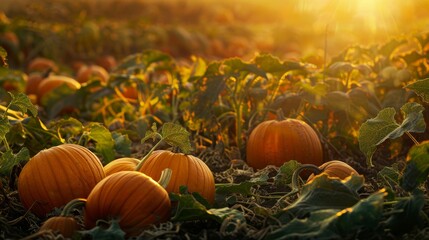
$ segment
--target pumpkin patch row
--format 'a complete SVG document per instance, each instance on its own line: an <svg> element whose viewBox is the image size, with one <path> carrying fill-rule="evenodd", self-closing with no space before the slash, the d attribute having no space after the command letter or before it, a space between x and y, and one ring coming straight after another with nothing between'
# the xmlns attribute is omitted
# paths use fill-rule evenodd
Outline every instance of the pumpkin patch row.
<svg viewBox="0 0 429 240"><path fill-rule="evenodd" d="M80 198L85 200L85 225L89 228L94 227L97 220L102 219L107 220L118 217L121 228L130 236L138 235L148 225L161 222L169 219L171 207L169 192L179 193L179 186L187 185L190 192L198 192L210 202L214 202L215 187L213 174L203 161L194 156L162 150L154 151L137 172L136 168L140 160L132 158L123 158L115 160L103 167L101 162L96 155L86 148L76 144L62 144L42 151L37 154L24 166L19 177L18 186L18 192L23 205L39 217L43 218L55 208L59 208ZM172 169L166 181L164 176L164 169ZM46 224L51 225L52 220L48 220ZM152 179L160 179L159 183ZM67 217L65 213L59 217ZM61 220L69 221L69 217ZM49 228L45 225L44 229Z"/></svg>

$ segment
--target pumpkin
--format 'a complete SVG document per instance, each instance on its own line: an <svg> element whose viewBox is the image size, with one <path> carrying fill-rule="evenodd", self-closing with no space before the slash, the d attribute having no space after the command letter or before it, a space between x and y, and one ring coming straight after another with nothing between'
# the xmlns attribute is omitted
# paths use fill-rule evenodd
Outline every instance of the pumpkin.
<svg viewBox="0 0 429 240"><path fill-rule="evenodd" d="M79 82L78 83L75 79L65 76L55 75L51 75L39 83L37 90L37 98L39 102L40 103L41 103L43 96L51 92L56 88L62 85L65 85L73 91L80 89L81 86Z"/></svg>
<svg viewBox="0 0 429 240"><path fill-rule="evenodd" d="M125 232L128 237L139 235L142 231L150 225L165 221L170 218L171 204L167 191L158 183L148 176L138 171L121 171L108 176L97 184L88 196L85 208L84 220L86 228L94 228L98 219L110 220L111 219L118 219L121 229Z"/></svg>
<svg viewBox="0 0 429 240"><path fill-rule="evenodd" d="M312 164L319 165L323 163L323 152L320 140L316 132L306 123L300 120L288 118L283 120L268 120L261 123L256 126L251 133L248 139L246 147L246 158L248 165L256 169L261 169L269 165L280 166L284 163L290 160L295 160L303 164Z"/></svg>
<svg viewBox="0 0 429 240"><path fill-rule="evenodd" d="M53 61L49 59L41 57L39 57L30 61L27 67L28 72L45 72L49 70L56 72L58 71L58 67L56 63Z"/></svg>
<svg viewBox="0 0 429 240"><path fill-rule="evenodd" d="M102 67L108 71L112 71L117 65L117 62L114 56L110 55L105 55L100 57L96 60L96 62L97 64Z"/></svg>
<svg viewBox="0 0 429 240"><path fill-rule="evenodd" d="M360 174L356 171L356 170L346 163L342 161L336 160L333 160L326 162L321 165L316 169L314 168L316 170L315 174L318 175L324 173L328 175L328 177L333 178L338 178L343 180L353 174L358 175ZM307 182L311 181L315 176L316 175L312 174L308 177Z"/></svg>
<svg viewBox="0 0 429 240"><path fill-rule="evenodd" d="M109 74L108 73L103 67L96 65L84 65L79 68L79 69L76 76L76 80L80 83L84 83L87 82L92 79L97 79L101 81L102 82L107 82L109 78Z"/></svg>
<svg viewBox="0 0 429 240"><path fill-rule="evenodd" d="M39 230L39 232L48 231L53 231L59 233L66 238L72 238L75 233L81 229L81 227L73 216L71 216L71 211L76 207L84 204L87 200L79 198L71 201L65 206L59 216L52 217L46 220L42 225Z"/></svg>
<svg viewBox="0 0 429 240"><path fill-rule="evenodd" d="M24 166L18 178L18 191L20 199L24 207L28 209L38 216L43 217L55 208L59 208L75 198L86 198L94 186L105 177L102 164L98 157L85 147L75 144L62 144L41 151L31 158Z"/></svg>
<svg viewBox="0 0 429 240"><path fill-rule="evenodd" d="M166 188L167 192L180 193L180 186L187 186L188 192L197 192L212 204L214 202L215 192L215 185L213 173L205 163L200 159L194 156L181 153L176 153L166 150L156 150L143 162L138 170L155 179L158 179L161 175L162 170L168 168L172 170L172 174L171 179Z"/></svg>
<svg viewBox="0 0 429 240"><path fill-rule="evenodd" d="M32 94L37 94L37 90L39 85L45 77L41 73L37 72L33 72L28 75L28 77L26 85L25 92L27 95Z"/></svg>
<svg viewBox="0 0 429 240"><path fill-rule="evenodd" d="M119 158L112 161L104 166L104 171L106 176L108 176L114 173L122 171L134 171L139 163L140 161L139 159L133 158L123 157L125 158Z"/></svg>

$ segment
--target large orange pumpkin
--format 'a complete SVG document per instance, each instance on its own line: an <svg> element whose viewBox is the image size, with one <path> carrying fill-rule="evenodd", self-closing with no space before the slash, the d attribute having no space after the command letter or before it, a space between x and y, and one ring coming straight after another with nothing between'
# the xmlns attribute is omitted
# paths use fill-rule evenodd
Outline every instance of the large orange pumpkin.
<svg viewBox="0 0 429 240"><path fill-rule="evenodd" d="M212 204L214 202L215 192L215 185L213 173L205 163L200 159L194 156L181 153L176 153L166 150L156 150L143 162L139 171L144 173L152 178L157 179L161 176L161 172L165 169L168 168L172 170L171 180L166 188L167 192L179 193L180 186L187 186L188 192L197 192Z"/></svg>
<svg viewBox="0 0 429 240"><path fill-rule="evenodd" d="M122 171L133 171L135 170L137 165L139 164L140 160L135 158L123 157L125 158L119 158L112 161L104 166L104 171L106 176L108 176L114 173Z"/></svg>
<svg viewBox="0 0 429 240"><path fill-rule="evenodd" d="M135 171L121 171L108 176L96 185L89 195L86 202L84 219L86 227L90 228L94 227L98 219L103 219L108 220L113 219L117 219L122 230L125 231L127 236L137 236L146 228L150 225L165 221L170 218L171 204L167 191L158 183L143 173Z"/></svg>
<svg viewBox="0 0 429 240"><path fill-rule="evenodd" d="M280 166L284 163L290 160L295 160L303 164L310 164L321 165L323 162L323 152L320 140L314 129L303 121L289 118L284 120L271 120L265 121L256 126L250 134L246 147L246 157L248 165L256 169L261 169L269 165Z"/></svg>
<svg viewBox="0 0 429 240"><path fill-rule="evenodd" d="M39 152L26 163L19 176L18 183L18 191L20 199L24 207L29 209L39 217L43 217L55 208L59 208L75 198L86 198L94 186L105 177L102 164L98 157L85 147L75 144L62 144Z"/></svg>
<svg viewBox="0 0 429 240"><path fill-rule="evenodd" d="M37 58L31 60L29 63L27 68L28 72L45 72L49 70L52 70L53 72L57 72L59 69L56 63L53 61L49 59L41 57L37 57Z"/></svg>

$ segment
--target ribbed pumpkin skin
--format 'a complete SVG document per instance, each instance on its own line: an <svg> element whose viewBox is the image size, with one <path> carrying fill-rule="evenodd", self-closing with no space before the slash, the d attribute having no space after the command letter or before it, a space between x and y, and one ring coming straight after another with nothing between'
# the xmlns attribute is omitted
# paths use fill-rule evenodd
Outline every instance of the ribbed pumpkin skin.
<svg viewBox="0 0 429 240"><path fill-rule="evenodd" d="M18 183L18 192L23 206L28 209L31 207L31 211L39 217L43 217L50 212L56 207L61 207L73 199L78 198L86 198L94 186L105 177L102 164L96 155L86 148L82 146L74 144L63 144L61 145L52 147L41 151L30 159L23 168L19 176Z"/></svg>
<svg viewBox="0 0 429 240"><path fill-rule="evenodd" d="M175 153L165 150L156 150L145 161L139 171L144 173L154 179L159 179L163 169L168 168L172 170L172 175L169 183L166 188L167 192L179 193L180 186L186 185L189 192L197 192L203 196L207 200L211 203L214 203L215 189L215 185L213 173L205 163L200 159L194 156L180 153Z"/></svg>
<svg viewBox="0 0 429 240"><path fill-rule="evenodd" d="M321 144L317 134L307 123L296 119L286 119L281 121L275 120L271 120L265 121L256 126L249 136L246 148L246 156L248 165L256 169L261 169L269 165L280 166L284 163L290 160L295 160L303 164L313 164L318 166L323 163L323 152Z"/></svg>
<svg viewBox="0 0 429 240"><path fill-rule="evenodd" d="M348 177L352 174L359 175L359 173L349 165L347 163L337 160L331 160L319 166L319 170L320 169L330 177L333 178L339 178L343 180ZM311 174L307 180L307 182L313 179L315 174Z"/></svg>
<svg viewBox="0 0 429 240"><path fill-rule="evenodd" d="M86 227L90 228L94 227L97 220L102 219L108 220L113 218L118 219L121 229L126 232L127 237L139 235L148 225L159 223L170 219L171 203L167 191L153 179L142 173L137 171L121 171L113 174L100 181L94 188L89 195L86 202L84 219Z"/></svg>
<svg viewBox="0 0 429 240"><path fill-rule="evenodd" d="M62 216L58 216L56 217L52 217L45 221L41 227L40 226L39 232L45 230L51 230L56 231L60 233L66 238L72 238L72 237L76 232L80 230L80 227L75 218L71 217Z"/></svg>
<svg viewBox="0 0 429 240"><path fill-rule="evenodd" d="M106 165L104 167L104 171L106 176L108 176L114 173L122 171L131 171L135 170L136 167L140 161L139 159L133 158L129 158L125 157L123 158L119 158L112 161Z"/></svg>

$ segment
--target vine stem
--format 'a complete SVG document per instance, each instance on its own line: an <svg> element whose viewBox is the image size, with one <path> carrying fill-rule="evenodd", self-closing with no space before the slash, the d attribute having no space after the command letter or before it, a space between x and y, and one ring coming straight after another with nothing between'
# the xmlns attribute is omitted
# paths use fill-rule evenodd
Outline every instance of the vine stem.
<svg viewBox="0 0 429 240"><path fill-rule="evenodd" d="M417 147L420 143L414 138L414 137L410 132L406 131L405 133L409 136L407 137L411 137L410 138L414 143Z"/></svg>
<svg viewBox="0 0 429 240"><path fill-rule="evenodd" d="M65 217L71 216L70 215L72 210L78 207L82 207L86 205L87 200L83 198L76 198L67 203L64 207L61 213L60 212L60 216Z"/></svg>
<svg viewBox="0 0 429 240"><path fill-rule="evenodd" d="M141 168L143 164L149 157L158 146L163 142L163 138L162 135L157 132L156 131L156 136L160 138L160 139L150 150L140 161L137 165L135 170L137 170L137 171Z"/></svg>

